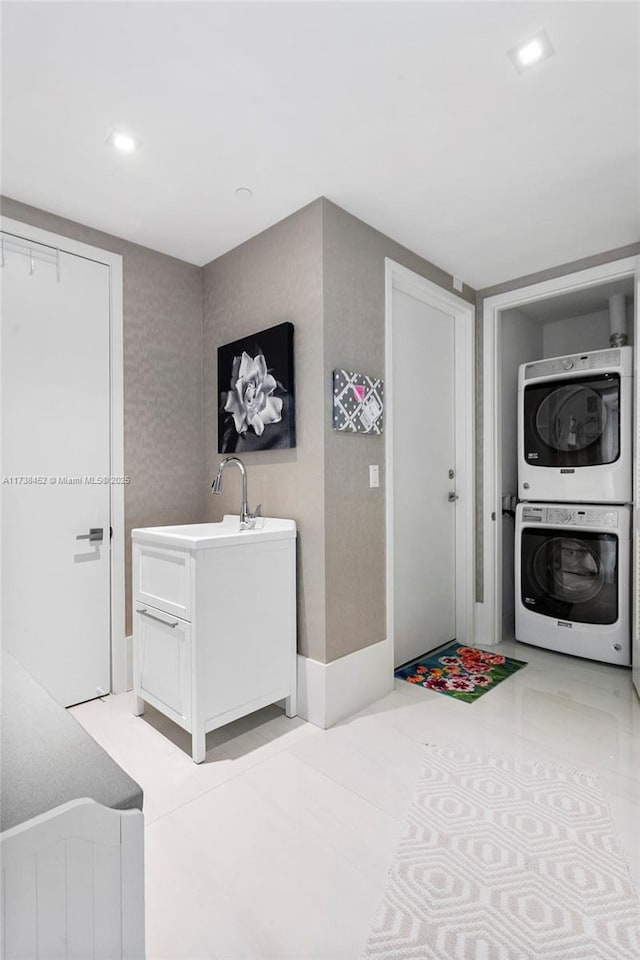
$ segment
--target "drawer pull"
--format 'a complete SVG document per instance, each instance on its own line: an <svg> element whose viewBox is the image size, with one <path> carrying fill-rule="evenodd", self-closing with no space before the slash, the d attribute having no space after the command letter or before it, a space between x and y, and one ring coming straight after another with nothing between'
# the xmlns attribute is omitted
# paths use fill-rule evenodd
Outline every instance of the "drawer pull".
<svg viewBox="0 0 640 960"><path fill-rule="evenodd" d="M174 628L178 626L179 621L171 622L165 620L153 614L148 612L146 608L138 608L136 612L170 627Z"/></svg>

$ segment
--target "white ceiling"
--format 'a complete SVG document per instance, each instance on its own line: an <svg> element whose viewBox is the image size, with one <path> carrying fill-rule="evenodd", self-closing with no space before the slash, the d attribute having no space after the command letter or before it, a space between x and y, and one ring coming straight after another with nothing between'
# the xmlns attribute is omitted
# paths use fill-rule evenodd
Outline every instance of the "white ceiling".
<svg viewBox="0 0 640 960"><path fill-rule="evenodd" d="M369 3L175 2L2 3L2 189L4 194L198 264L204 264L322 194L477 289L640 239L638 3L631 2L476 2ZM516 73L506 51L544 28L557 54L523 74ZM144 143L135 156L118 156L104 142L113 127L127 128ZM237 201L234 190L243 185L254 190L251 202Z"/></svg>

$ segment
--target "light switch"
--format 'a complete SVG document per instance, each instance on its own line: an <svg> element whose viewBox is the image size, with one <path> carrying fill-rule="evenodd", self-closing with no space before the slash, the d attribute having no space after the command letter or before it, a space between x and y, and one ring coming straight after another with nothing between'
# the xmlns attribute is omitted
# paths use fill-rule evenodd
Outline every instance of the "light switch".
<svg viewBox="0 0 640 960"><path fill-rule="evenodd" d="M369 465L369 482L370 488L375 488L379 487L379 465Z"/></svg>

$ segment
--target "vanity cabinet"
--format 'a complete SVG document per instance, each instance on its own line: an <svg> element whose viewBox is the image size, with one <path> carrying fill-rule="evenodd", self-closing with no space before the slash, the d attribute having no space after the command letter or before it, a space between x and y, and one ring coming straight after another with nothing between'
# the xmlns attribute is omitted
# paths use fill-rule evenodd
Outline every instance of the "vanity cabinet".
<svg viewBox="0 0 640 960"><path fill-rule="evenodd" d="M135 711L140 716L146 701L188 731L192 737L192 757L197 764L205 759L205 733L276 701L284 700L287 717L296 715L296 589L295 566L296 530L294 521L263 518L255 530L239 530L239 518L226 516L221 523L132 530L133 554L134 634L133 638Z"/></svg>

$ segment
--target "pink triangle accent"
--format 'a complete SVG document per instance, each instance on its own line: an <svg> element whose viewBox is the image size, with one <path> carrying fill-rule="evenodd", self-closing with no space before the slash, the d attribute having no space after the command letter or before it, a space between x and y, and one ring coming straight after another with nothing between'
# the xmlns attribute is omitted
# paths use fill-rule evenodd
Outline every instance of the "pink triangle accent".
<svg viewBox="0 0 640 960"><path fill-rule="evenodd" d="M365 393L365 385L354 385L353 390L358 400L361 401L364 399Z"/></svg>

